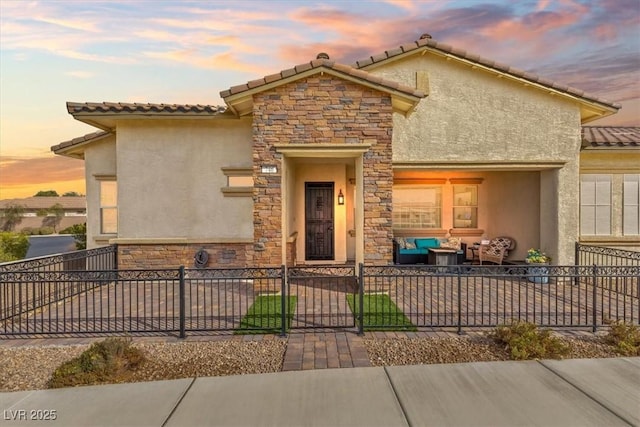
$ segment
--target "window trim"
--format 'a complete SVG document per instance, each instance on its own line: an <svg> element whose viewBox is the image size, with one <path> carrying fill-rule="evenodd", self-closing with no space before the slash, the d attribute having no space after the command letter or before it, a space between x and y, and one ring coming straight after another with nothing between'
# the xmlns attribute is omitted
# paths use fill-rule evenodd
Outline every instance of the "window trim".
<svg viewBox="0 0 640 427"><path fill-rule="evenodd" d="M640 236L640 174L623 174L622 183L622 236ZM637 203L635 204L628 203L627 194L625 190L626 185L627 181L627 177L634 177L635 181L638 185ZM636 211L636 219L638 222L637 227L637 231L634 233L627 232L625 229L626 222L627 208L628 206L635 207Z"/></svg>
<svg viewBox="0 0 640 427"><path fill-rule="evenodd" d="M455 180L451 180L452 186L452 203L451 207L452 217L452 229L457 230L477 230L479 222L479 186L477 183L470 180L465 180L461 182L463 180ZM456 187L475 187L475 204L465 205L460 205L456 204ZM461 209L459 208L475 210L475 224L472 223L469 227L456 227L456 209ZM473 216L468 221L472 221Z"/></svg>
<svg viewBox="0 0 640 427"><path fill-rule="evenodd" d="M227 185L221 188L221 191L225 197L253 197L253 186L230 186L229 177L253 177L253 167L222 167L221 169L226 178Z"/></svg>
<svg viewBox="0 0 640 427"><path fill-rule="evenodd" d="M99 194L98 201L100 216L99 215L100 223L100 235L117 235L119 226L118 221L118 204L117 200L118 194L117 178L113 175L93 175L99 184ZM116 202L115 206L107 205L102 205L102 195L103 189L102 184L105 182L112 182L115 184L116 194ZM106 232L104 226L104 209L115 209L116 218L115 231Z"/></svg>

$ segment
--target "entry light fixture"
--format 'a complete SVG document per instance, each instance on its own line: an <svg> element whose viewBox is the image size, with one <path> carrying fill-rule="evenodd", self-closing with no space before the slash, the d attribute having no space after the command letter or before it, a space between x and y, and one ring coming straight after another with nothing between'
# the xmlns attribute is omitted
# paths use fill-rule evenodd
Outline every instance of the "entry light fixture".
<svg viewBox="0 0 640 427"><path fill-rule="evenodd" d="M345 201L344 196L341 189L339 190L338 199L338 205L344 205Z"/></svg>

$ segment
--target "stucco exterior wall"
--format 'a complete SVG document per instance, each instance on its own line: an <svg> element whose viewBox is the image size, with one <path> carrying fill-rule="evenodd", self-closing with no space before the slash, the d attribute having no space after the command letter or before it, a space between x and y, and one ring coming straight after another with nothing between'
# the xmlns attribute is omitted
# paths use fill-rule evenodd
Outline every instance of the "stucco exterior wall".
<svg viewBox="0 0 640 427"><path fill-rule="evenodd" d="M540 172L522 171L524 172L489 172L484 174L485 180L482 185L485 189L479 196L484 196L485 202L486 216L482 219L486 238L502 236L514 237L516 243L516 249L508 257L513 260L524 260L528 249L534 247L540 247L540 211L538 207L540 203ZM548 251L543 246L542 250Z"/></svg>
<svg viewBox="0 0 640 427"><path fill-rule="evenodd" d="M416 56L367 70L373 74L415 87L417 70L426 71L429 83L429 96L421 100L413 114L407 118L394 114L393 162L420 161L485 162L489 161L544 160L571 160L577 157L580 140L580 118L578 105L546 93L455 62L428 53L423 56Z"/></svg>
<svg viewBox="0 0 640 427"><path fill-rule="evenodd" d="M148 121L118 121L117 165L118 177L119 239L172 238L203 239L245 239L253 237L252 210L252 201L250 197L224 197L221 188L227 186L227 179L220 168L234 166L239 167L251 165L251 128L250 119L219 119L215 120L154 120L152 124Z"/></svg>
<svg viewBox="0 0 640 427"><path fill-rule="evenodd" d="M85 164L86 197L87 209L87 249L109 245L108 241L114 235L101 235L100 231L100 181L95 177L106 176L116 177L117 173L116 162L116 136L114 135L95 143L88 145L84 152Z"/></svg>

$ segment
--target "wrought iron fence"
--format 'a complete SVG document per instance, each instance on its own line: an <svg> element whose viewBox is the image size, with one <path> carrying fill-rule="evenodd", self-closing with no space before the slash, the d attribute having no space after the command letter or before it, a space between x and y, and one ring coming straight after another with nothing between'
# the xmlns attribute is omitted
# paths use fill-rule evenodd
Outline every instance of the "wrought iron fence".
<svg viewBox="0 0 640 427"><path fill-rule="evenodd" d="M366 329L388 329L411 330L418 327L465 328L491 327L518 319L554 328L588 327L594 330L611 319L639 325L640 266L414 266L372 266L269 268L65 271L0 271L0 336L5 337L16 336L153 333L172 334L183 337L188 333L253 333L268 332L284 334L290 329L319 328L325 329L348 328L361 332Z"/></svg>
<svg viewBox="0 0 640 427"><path fill-rule="evenodd" d="M117 250L115 246L109 246L94 249L77 251L5 263L0 264L0 320L27 312L83 292L94 286L100 286L100 281L94 282L80 279L76 280L79 271L87 271L91 272L113 270L117 268Z"/></svg>
<svg viewBox="0 0 640 427"><path fill-rule="evenodd" d="M541 326L558 328L567 327L589 327L594 330L612 320L619 320L639 325L640 313L638 298L640 291L640 267L632 266L524 266L416 266L362 267L363 295L386 295L396 305L389 308L388 316L373 317L367 327L374 329L397 328L397 324L375 323L375 319L388 319L396 309L407 317L409 325L415 327L455 327L459 332L463 328L492 327L518 320L531 322Z"/></svg>
<svg viewBox="0 0 640 427"><path fill-rule="evenodd" d="M76 251L9 262L0 263L0 272L21 271L41 272L56 271L76 271L80 270L95 271L113 270L117 268L117 244L104 247Z"/></svg>
<svg viewBox="0 0 640 427"><path fill-rule="evenodd" d="M582 265L619 266L640 266L640 252L624 250L600 246L586 245L576 242L575 247L575 265Z"/></svg>

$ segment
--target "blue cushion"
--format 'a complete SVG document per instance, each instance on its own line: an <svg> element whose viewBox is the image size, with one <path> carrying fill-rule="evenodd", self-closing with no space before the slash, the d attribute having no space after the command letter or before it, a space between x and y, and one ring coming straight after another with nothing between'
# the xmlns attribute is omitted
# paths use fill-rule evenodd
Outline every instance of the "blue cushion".
<svg viewBox="0 0 640 427"><path fill-rule="evenodd" d="M415 255L426 254L428 253L428 249L422 248L423 249L417 248L415 249L399 249L399 253L401 254L408 255Z"/></svg>
<svg viewBox="0 0 640 427"><path fill-rule="evenodd" d="M440 243L438 239L436 238L416 238L416 240L415 240L417 248L436 248L440 247Z"/></svg>

